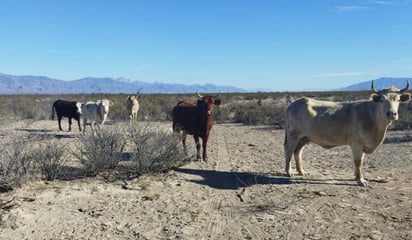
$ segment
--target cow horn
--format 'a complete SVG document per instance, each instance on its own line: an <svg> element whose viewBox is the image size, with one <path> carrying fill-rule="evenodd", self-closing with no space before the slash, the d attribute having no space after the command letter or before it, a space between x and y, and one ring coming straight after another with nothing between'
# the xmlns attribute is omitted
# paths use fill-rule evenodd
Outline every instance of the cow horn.
<svg viewBox="0 0 412 240"><path fill-rule="evenodd" d="M214 97L215 99L219 97L220 93L219 93L215 96Z"/></svg>
<svg viewBox="0 0 412 240"><path fill-rule="evenodd" d="M378 92L374 87L374 82L372 81L371 85L371 89L373 93L378 93Z"/></svg>
<svg viewBox="0 0 412 240"><path fill-rule="evenodd" d="M401 93L403 93L407 91L408 91L409 87L409 81L407 81L406 87L400 90Z"/></svg>
<svg viewBox="0 0 412 240"><path fill-rule="evenodd" d="M196 94L201 98L203 98L203 96L198 93Z"/></svg>

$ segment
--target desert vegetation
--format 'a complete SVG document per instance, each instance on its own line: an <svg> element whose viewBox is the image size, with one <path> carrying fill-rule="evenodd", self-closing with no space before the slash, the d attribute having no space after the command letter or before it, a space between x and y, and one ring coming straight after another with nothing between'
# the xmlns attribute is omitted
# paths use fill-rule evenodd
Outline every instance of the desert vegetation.
<svg viewBox="0 0 412 240"><path fill-rule="evenodd" d="M369 96L369 91L357 91L355 92L285 92L263 93L227 93L219 94L223 104L216 109L214 115L215 121L219 123L228 122L242 123L248 125L275 125L282 129L284 122L284 113L287 103L303 96L313 97L320 99L334 101L353 101L361 99L367 99ZM0 107L0 118L7 119L22 119L45 120L50 119L51 115L51 107L53 102L58 99L85 102L89 100L95 101L99 99L107 99L111 100L112 104L110 108L109 120L116 122L120 122L127 121L126 104L127 94L69 94L67 95L4 95L0 96L0 100L3 104ZM195 102L197 98L197 94L145 94L139 99L140 107L138 118L139 121L160 121L171 120L172 109L179 100L186 100ZM392 129L408 129L412 128L412 103L401 105L399 110L401 119L393 124Z"/></svg>
<svg viewBox="0 0 412 240"><path fill-rule="evenodd" d="M179 136L171 132L171 110L179 100L197 101L196 94L148 94L141 97L138 124L130 124L125 110L127 94L58 95L0 95L1 140L0 151L0 230L5 239L25 238L76 239L80 238L99 239L126 238L136 239L171 238L216 239L288 239L298 236L321 239L338 237L350 232L350 239L392 239L409 239L405 229L410 229L409 213L410 199L410 133L412 118L410 104L400 105L400 120L393 123L384 144L373 154L367 157L365 169L372 187L360 190L353 184L351 155L347 148L342 147L327 151L311 145L305 149L305 164L311 176L288 178L284 176L283 138L284 112L288 103L303 96L335 101L349 101L368 98L369 92L321 92L285 93L220 93L222 103L214 112L215 125L210 140L210 162L195 162L193 138L188 137L189 155L184 155ZM64 131L58 131L57 120L51 121L51 105L57 99L82 101L104 99L110 99L112 103L106 125L96 135L80 133L77 128L67 133L67 117L62 122Z"/></svg>
<svg viewBox="0 0 412 240"><path fill-rule="evenodd" d="M75 161L81 165L80 171L74 171L77 175L86 176L94 176L100 173L115 172L117 177L138 176L144 173L163 172L187 162L191 160L181 152L180 142L177 136L171 133L170 129L161 130L150 127L150 122L157 121L170 121L172 108L180 100L196 101L196 94L146 94L141 97L138 125L127 125L128 117L125 110L127 94L78 94L76 95L1 95L0 117L3 121L30 120L48 120L51 116L51 107L53 102L58 99L84 102L89 100L108 99L112 102L109 117L109 122L116 123L117 127L101 131L97 136L85 135L79 135L74 143L56 143L56 136L40 132L29 138L20 136L7 136L8 142L0 147L3 153L0 158L0 191L7 191L19 186L27 180L38 179L53 180L60 177L70 175L66 164ZM284 127L284 112L288 103L303 96L308 96L330 101L351 101L368 98L369 92L330 92L232 93L219 94L223 104L215 109L214 118L217 123L229 122L250 125L271 125L280 130ZM391 130L403 130L412 128L412 113L411 104L402 104L399 109L401 118L391 126Z"/></svg>

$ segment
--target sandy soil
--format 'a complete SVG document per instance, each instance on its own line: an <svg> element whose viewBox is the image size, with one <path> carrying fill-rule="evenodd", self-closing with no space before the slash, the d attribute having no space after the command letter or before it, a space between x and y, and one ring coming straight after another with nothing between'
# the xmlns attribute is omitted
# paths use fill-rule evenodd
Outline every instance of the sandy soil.
<svg viewBox="0 0 412 240"><path fill-rule="evenodd" d="M234 124L219 124L214 126L209 143L209 162L194 162L165 174L153 176L143 176L125 183L121 181L108 183L99 178L78 179L69 181L33 182L11 192L0 194L0 200L4 202L11 201L8 208L0 209L0 239L412 239L412 131L389 131L386 142L374 153L366 157L365 174L369 187L358 187L353 179L353 165L349 148L343 147L326 150L311 144L303 151L304 167L309 176L288 178L284 174L283 141L284 132L268 126L251 127ZM4 142L10 134L30 134L38 132L53 134L61 141L76 141L77 131L70 133L57 131L57 123L52 121L23 122L19 121L1 126L0 133ZM172 123L159 123L167 127ZM189 143L193 145L191 137Z"/></svg>

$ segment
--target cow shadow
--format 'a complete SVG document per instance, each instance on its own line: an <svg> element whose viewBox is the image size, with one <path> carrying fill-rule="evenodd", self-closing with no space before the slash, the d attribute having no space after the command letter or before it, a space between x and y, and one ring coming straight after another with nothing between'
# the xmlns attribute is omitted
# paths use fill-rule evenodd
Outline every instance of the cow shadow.
<svg viewBox="0 0 412 240"><path fill-rule="evenodd" d="M79 167L66 166L62 166L57 177L57 179L64 181L69 181L79 179L83 179L90 176L87 173L83 168Z"/></svg>
<svg viewBox="0 0 412 240"><path fill-rule="evenodd" d="M284 174L278 174L270 175L248 172L233 172L210 170L179 168L175 168L174 171L187 174L196 175L203 178L200 180L187 180L196 184L205 185L215 189L228 190L235 190L256 185L291 185L296 184L337 185L353 186L357 184L353 180L343 179L314 179L301 177L293 178L288 177Z"/></svg>
<svg viewBox="0 0 412 240"><path fill-rule="evenodd" d="M71 138L75 138L79 135L73 134L65 134L57 133L57 134L53 131L52 130L40 129L21 128L15 130L20 131L28 132L30 136L31 136L42 139L50 139L54 138L59 139Z"/></svg>
<svg viewBox="0 0 412 240"><path fill-rule="evenodd" d="M405 143L412 142L412 136L406 135L408 136L396 137L389 137L385 138L384 142L382 143L388 144L392 144Z"/></svg>

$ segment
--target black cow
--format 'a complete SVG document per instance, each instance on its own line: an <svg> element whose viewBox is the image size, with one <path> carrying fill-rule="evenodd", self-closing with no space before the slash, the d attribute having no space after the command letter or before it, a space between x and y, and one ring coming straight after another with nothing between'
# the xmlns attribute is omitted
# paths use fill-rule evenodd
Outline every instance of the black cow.
<svg viewBox="0 0 412 240"><path fill-rule="evenodd" d="M73 118L78 121L79 131L81 131L80 120L82 105L82 103L78 102L73 102L62 100L58 100L53 103L52 112L52 120L54 120L54 113L56 112L58 118L58 122L59 128L62 132L61 121L62 117L67 117L69 120L69 131L71 131L72 118Z"/></svg>
<svg viewBox="0 0 412 240"><path fill-rule="evenodd" d="M197 100L196 104L190 102L182 101L177 104L173 109L173 131L178 132L182 132L182 142L186 153L186 134L193 135L196 144L197 152L197 159L201 160L200 150L200 146L199 137L202 138L203 156L203 160L207 161L207 143L209 135L213 125L213 120L212 115L215 104L217 107L221 103L220 99L216 98L219 96L202 96L198 94L201 99Z"/></svg>

